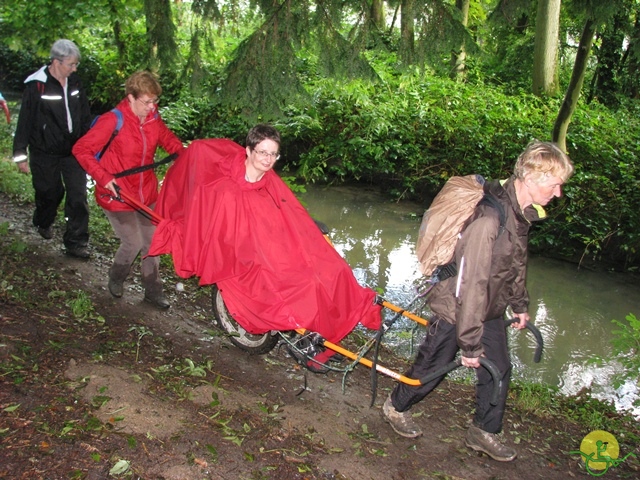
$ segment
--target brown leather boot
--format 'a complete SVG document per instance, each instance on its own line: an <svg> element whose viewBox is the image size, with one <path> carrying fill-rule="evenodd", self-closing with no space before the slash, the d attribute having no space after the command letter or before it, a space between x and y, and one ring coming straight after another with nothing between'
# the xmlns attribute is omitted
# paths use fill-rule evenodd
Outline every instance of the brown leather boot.
<svg viewBox="0 0 640 480"><path fill-rule="evenodd" d="M109 274L108 289L112 296L119 298L123 297L124 289L124 282L128 275L130 270L130 265L116 264L115 263L110 267Z"/></svg>
<svg viewBox="0 0 640 480"><path fill-rule="evenodd" d="M388 422L396 433L404 437L411 438L415 438L421 436L423 433L422 429L415 423L410 412L408 411L400 412L395 409L392 403L390 394L383 406L382 411L384 419Z"/></svg>
<svg viewBox="0 0 640 480"><path fill-rule="evenodd" d="M152 304L158 308L163 310L167 309L171 306L169 301L162 291L158 292L150 293L145 291L144 301Z"/></svg>
<svg viewBox="0 0 640 480"><path fill-rule="evenodd" d="M483 452L495 460L503 462L508 462L514 460L517 456L516 450L501 443L497 435L485 431L473 425L468 428L465 438L465 445L470 448L476 451Z"/></svg>

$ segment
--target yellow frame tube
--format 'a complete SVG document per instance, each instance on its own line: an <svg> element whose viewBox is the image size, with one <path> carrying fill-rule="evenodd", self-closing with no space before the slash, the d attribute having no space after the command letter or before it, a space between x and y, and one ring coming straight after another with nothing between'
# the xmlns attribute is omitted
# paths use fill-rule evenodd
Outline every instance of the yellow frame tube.
<svg viewBox="0 0 640 480"><path fill-rule="evenodd" d="M366 358L357 358L359 356L337 344L324 340L322 345L352 360L356 360L369 368L373 368L373 362ZM379 364L375 365L377 371L389 377L406 384L413 386L420 386L421 384L420 380L407 377ZM301 335L304 335L309 332L304 328L301 328L294 330Z"/></svg>
<svg viewBox="0 0 640 480"><path fill-rule="evenodd" d="M397 313L401 313L401 315L406 317L424 326L427 326L429 322L426 320L418 316L384 300L381 303L381 305Z"/></svg>

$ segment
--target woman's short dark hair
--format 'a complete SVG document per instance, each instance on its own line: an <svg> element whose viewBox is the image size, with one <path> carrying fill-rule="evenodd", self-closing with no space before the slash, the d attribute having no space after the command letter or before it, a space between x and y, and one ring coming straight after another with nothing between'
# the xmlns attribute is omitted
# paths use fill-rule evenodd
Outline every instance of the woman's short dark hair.
<svg viewBox="0 0 640 480"><path fill-rule="evenodd" d="M261 142L267 139L271 140L277 143L279 147L281 140L280 134L277 129L272 126L268 124L258 124L251 129L248 134L246 140L246 146L252 150Z"/></svg>

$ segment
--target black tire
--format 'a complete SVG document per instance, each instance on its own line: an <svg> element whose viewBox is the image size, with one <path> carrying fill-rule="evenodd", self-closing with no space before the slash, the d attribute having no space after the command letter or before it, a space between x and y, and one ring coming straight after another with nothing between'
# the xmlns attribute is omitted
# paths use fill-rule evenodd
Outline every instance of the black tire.
<svg viewBox="0 0 640 480"><path fill-rule="evenodd" d="M220 291L217 286L212 285L212 304L215 322L216 326L222 330L228 335L231 342L239 348L251 354L257 355L267 353L272 350L279 341L279 337L277 333L267 332L263 334L255 335L249 333L236 322L228 311L225 305Z"/></svg>

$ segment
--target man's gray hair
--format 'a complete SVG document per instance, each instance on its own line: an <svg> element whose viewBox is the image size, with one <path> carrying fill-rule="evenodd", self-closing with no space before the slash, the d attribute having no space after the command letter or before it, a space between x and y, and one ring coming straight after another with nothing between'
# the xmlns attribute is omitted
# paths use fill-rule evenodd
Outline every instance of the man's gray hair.
<svg viewBox="0 0 640 480"><path fill-rule="evenodd" d="M76 44L70 40L66 39L60 39L55 41L51 48L50 55L50 59L52 60L56 59L61 60L68 57L75 57L79 61L81 57L80 51Z"/></svg>

